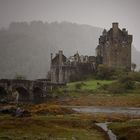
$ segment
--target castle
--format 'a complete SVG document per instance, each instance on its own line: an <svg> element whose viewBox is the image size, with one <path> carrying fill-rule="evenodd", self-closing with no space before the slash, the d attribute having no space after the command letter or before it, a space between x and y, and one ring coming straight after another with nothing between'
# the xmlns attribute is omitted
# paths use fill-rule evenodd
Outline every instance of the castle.
<svg viewBox="0 0 140 140"><path fill-rule="evenodd" d="M98 70L98 66L101 64L117 69L119 68L124 69L131 70L131 53L132 35L129 35L126 29L119 30L118 23L114 23L113 22L112 27L109 31L105 30L103 32L99 39L99 44L96 49L96 56L87 56L79 55L79 53L78 52L68 58L63 54L63 51L61 51L53 57L53 54L51 54L51 61L50 74L51 81L48 81L49 79L25 80L21 79L0 79L0 91L3 95L2 96L7 98L11 97L12 100L16 99L17 102L21 102L26 103L31 101L37 103L44 101L48 98L47 92L52 89L52 87L62 86L66 83L70 81L76 80L81 80L84 76L89 74L94 73ZM14 93L14 95L11 94Z"/></svg>
<svg viewBox="0 0 140 140"><path fill-rule="evenodd" d="M50 72L51 82L56 83L65 83L71 81L73 77L75 78L78 76L83 76L86 74L95 72L99 64L103 64L109 67L116 68L131 70L131 49L132 39L132 35L129 35L125 28L124 27L121 31L118 26L118 23L112 23L112 28L108 31L104 29L104 30L102 34L99 39L99 44L96 48L96 56L80 56L77 51L77 53L72 56L68 58L64 56L63 51L59 51L59 52L54 58L52 54L51 55L51 67Z"/></svg>

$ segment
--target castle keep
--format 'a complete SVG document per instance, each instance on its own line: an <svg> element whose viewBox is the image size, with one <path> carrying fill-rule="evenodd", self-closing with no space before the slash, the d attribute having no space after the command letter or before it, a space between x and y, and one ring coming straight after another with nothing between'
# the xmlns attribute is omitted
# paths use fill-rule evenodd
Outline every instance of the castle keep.
<svg viewBox="0 0 140 140"><path fill-rule="evenodd" d="M131 49L132 39L132 35L129 35L127 30L124 27L121 31L118 26L118 23L112 23L112 28L108 31L104 29L103 33L102 34L99 39L99 44L96 48L96 56L87 56L79 55L78 52L72 56L68 58L67 57L63 55L63 51L59 51L59 52L54 58L51 53L51 68L50 70L51 82L56 83L65 83L71 81L73 77L75 78L79 76L83 76L86 74L94 73L97 69L98 65L103 64L103 65L107 65L109 67L118 69L119 68L124 69L131 70Z"/></svg>
<svg viewBox="0 0 140 140"><path fill-rule="evenodd" d="M113 22L112 27L109 31L104 30L102 34L99 39L99 44L96 49L97 57L97 63L100 64L104 64L108 66L109 67L118 68L122 68L126 69L131 70L131 51L132 35L129 35L125 28L124 27L121 31L120 28L119 30L118 23L114 23Z"/></svg>

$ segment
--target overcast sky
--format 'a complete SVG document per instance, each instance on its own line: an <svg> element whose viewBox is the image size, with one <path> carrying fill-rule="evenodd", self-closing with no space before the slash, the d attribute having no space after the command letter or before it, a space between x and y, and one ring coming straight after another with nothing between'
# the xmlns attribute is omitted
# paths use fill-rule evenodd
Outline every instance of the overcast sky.
<svg viewBox="0 0 140 140"><path fill-rule="evenodd" d="M109 29L111 26L112 22L119 22L121 28L126 27L130 34L133 34L133 44L136 48L140 50L140 38L139 40L140 34L140 0L0 0L0 27L7 27L11 21L26 21L39 20L51 22L56 21L68 21L83 24L87 24L95 26Z"/></svg>

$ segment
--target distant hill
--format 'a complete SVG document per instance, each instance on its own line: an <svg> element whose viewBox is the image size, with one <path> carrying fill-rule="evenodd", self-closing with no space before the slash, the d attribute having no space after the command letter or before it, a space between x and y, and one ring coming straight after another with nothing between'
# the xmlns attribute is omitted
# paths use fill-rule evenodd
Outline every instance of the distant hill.
<svg viewBox="0 0 140 140"><path fill-rule="evenodd" d="M1 63L0 70L0 78L12 78L16 75L24 75L28 79L34 79L47 77L46 76L50 66L50 53L56 53L59 49L63 50L64 54L67 56L73 55L77 50L80 54L89 55L95 55L95 48L98 43L98 39L101 34L103 29L87 25L81 25L73 23L68 22L64 22L58 23L59 22L48 23L44 23L40 21L33 21L29 23L25 22L15 23L17 22L11 23L8 29L0 29L0 65ZM140 59L140 52L133 48L133 62L140 66L139 57Z"/></svg>

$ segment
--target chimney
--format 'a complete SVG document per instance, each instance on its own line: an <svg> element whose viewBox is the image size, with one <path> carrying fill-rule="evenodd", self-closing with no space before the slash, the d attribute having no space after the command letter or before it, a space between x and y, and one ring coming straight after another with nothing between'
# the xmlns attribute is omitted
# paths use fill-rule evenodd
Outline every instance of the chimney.
<svg viewBox="0 0 140 140"><path fill-rule="evenodd" d="M59 55L62 55L63 53L63 51L61 50L59 50Z"/></svg>
<svg viewBox="0 0 140 140"><path fill-rule="evenodd" d="M112 28L114 29L118 29L118 24L119 23L115 22L113 23L112 24Z"/></svg>
<svg viewBox="0 0 140 140"><path fill-rule="evenodd" d="M116 22L114 23L112 23L113 35L114 37L117 36L118 28L118 23Z"/></svg>
<svg viewBox="0 0 140 140"><path fill-rule="evenodd" d="M122 30L125 35L128 35L128 30L127 32L126 28L123 28Z"/></svg>
<svg viewBox="0 0 140 140"><path fill-rule="evenodd" d="M62 59L63 51L61 50L60 49L58 54L59 56L59 65L62 65Z"/></svg>

